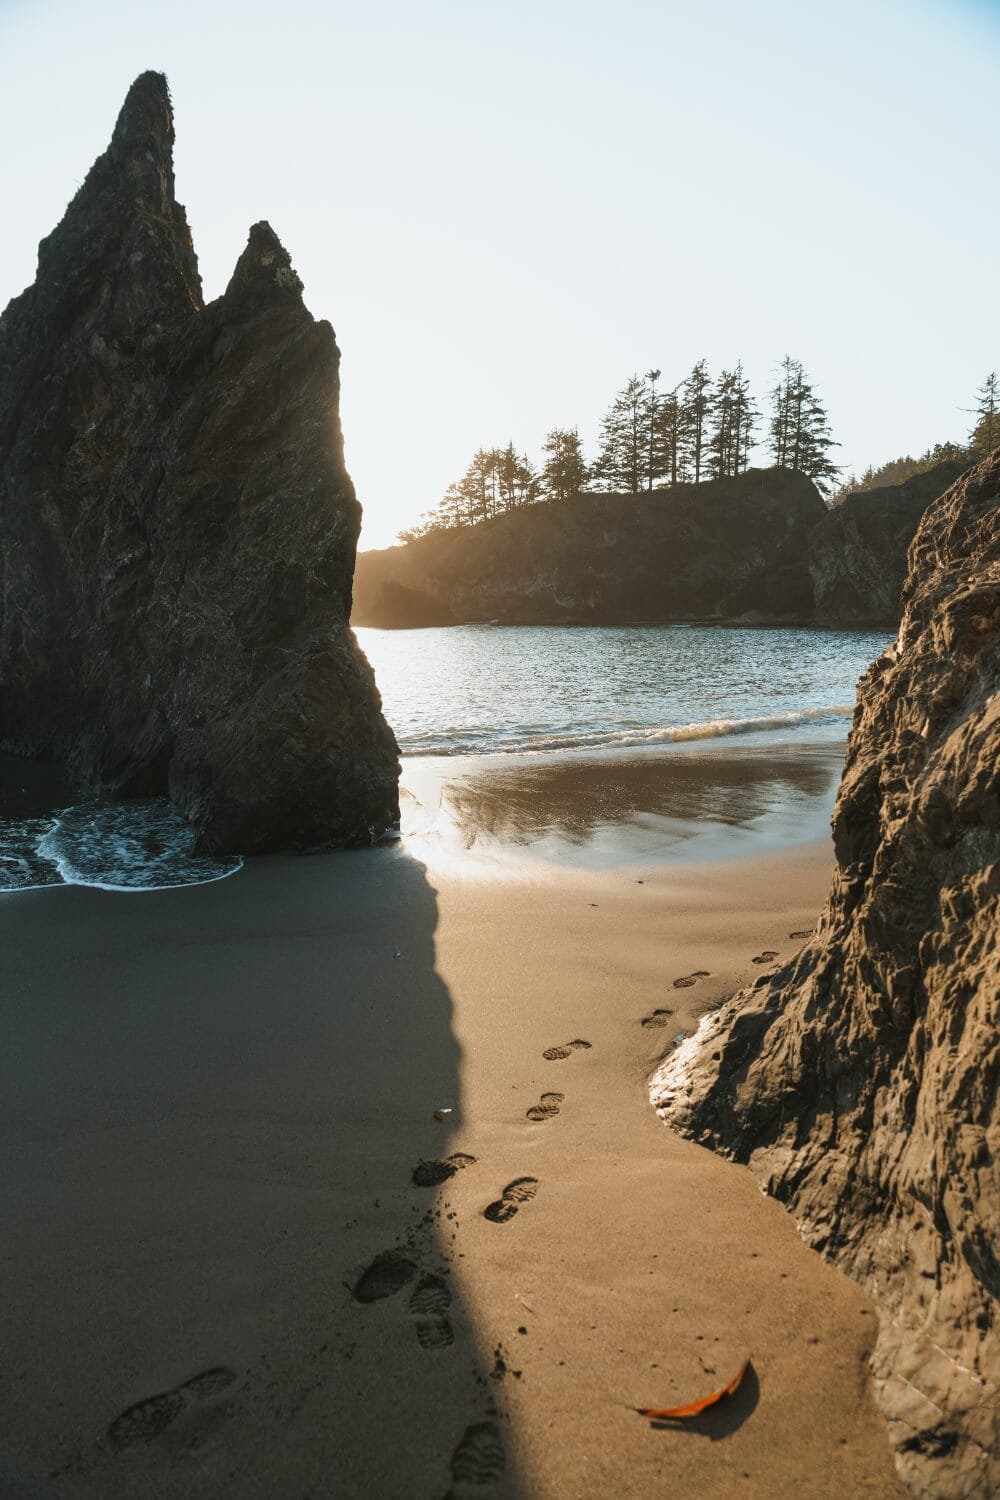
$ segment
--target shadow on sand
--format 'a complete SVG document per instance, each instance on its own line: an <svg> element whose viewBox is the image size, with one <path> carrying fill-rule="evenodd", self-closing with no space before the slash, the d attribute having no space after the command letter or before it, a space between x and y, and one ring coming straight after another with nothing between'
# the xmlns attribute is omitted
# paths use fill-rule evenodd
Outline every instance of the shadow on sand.
<svg viewBox="0 0 1000 1500"><path fill-rule="evenodd" d="M465 1154L463 1180L475 1173L476 1144L464 1133L450 997L435 970L436 899L422 866L395 847L363 854L254 861L239 875L210 886L118 895L76 888L24 892L0 898L0 987L5 1045L0 1062L0 1125L7 1148L0 1174L6 1276L0 1470L7 1498L35 1493L130 1500L178 1497L355 1497L359 1500L441 1500L447 1495L503 1500L523 1495L498 1388L490 1382L453 1274L462 1256L461 1225L446 1210L452 1155Z"/></svg>

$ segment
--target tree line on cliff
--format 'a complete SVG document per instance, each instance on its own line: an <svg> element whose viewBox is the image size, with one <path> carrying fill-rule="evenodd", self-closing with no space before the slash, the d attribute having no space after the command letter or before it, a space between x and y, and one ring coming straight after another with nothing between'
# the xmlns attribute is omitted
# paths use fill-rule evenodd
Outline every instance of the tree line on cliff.
<svg viewBox="0 0 1000 1500"><path fill-rule="evenodd" d="M661 389L659 368L634 375L616 395L602 422L596 457L587 461L578 429L555 427L546 435L540 466L509 442L505 448L479 448L461 478L449 485L441 501L398 537L405 543L431 531L469 526L535 503L563 503L588 490L630 494L736 476L749 468L751 452L760 445L762 416L740 362L714 379L704 358L673 388ZM976 395L976 423L967 444L939 443L918 458L905 456L836 484L840 471L830 454L837 445L831 434L828 414L801 362L786 355L770 392L764 447L774 465L807 474L833 505L849 493L898 483L948 458L977 457L1000 441L1000 377L991 372Z"/></svg>
<svg viewBox="0 0 1000 1500"><path fill-rule="evenodd" d="M975 394L975 407L963 409L976 418L966 443L947 442L934 444L917 456L906 454L877 466L869 466L859 475L849 474L831 498L831 505L835 506L850 494L897 485L946 461L963 461L971 464L984 457L1000 444L1000 375L991 371Z"/></svg>
<svg viewBox="0 0 1000 1500"><path fill-rule="evenodd" d="M760 430L761 413L740 362L713 378L704 358L673 388L661 389L659 368L633 375L616 395L601 424L597 455L587 461L578 429L555 427L546 435L540 467L510 443L504 448L479 448L462 478L449 486L438 505L423 515L417 526L399 534L404 543L431 530L471 525L537 502L567 502L586 489L628 494L738 475L746 470ZM786 355L771 393L766 442L775 463L807 474L823 487L839 472L829 457L834 446L828 416L800 361Z"/></svg>

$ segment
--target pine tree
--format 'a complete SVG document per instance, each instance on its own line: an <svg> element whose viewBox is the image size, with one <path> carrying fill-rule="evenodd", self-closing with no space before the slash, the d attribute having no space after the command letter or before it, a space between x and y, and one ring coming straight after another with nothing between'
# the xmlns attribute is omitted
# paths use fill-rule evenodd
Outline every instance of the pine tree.
<svg viewBox="0 0 1000 1500"><path fill-rule="evenodd" d="M685 477L685 460L683 444L682 413L679 386L675 387L657 400L654 415L653 435L654 439L654 464L657 476L669 485L675 485Z"/></svg>
<svg viewBox="0 0 1000 1500"><path fill-rule="evenodd" d="M758 419L760 417L740 361L732 371L721 371L712 399L711 424L708 439L708 469L713 478L736 476L747 469Z"/></svg>
<svg viewBox="0 0 1000 1500"><path fill-rule="evenodd" d="M769 436L771 452L776 467L789 467L789 435L791 424L792 391L801 368L790 356L786 355L780 367L779 381L771 393L772 413L769 424Z"/></svg>
<svg viewBox="0 0 1000 1500"><path fill-rule="evenodd" d="M516 509L520 501L520 459L511 440L505 449L497 453L496 468L500 510L505 513Z"/></svg>
<svg viewBox="0 0 1000 1500"><path fill-rule="evenodd" d="M497 452L495 468L497 482L499 511L505 513L534 502L538 497L538 479L533 466L527 454L518 454L511 441L506 448Z"/></svg>
<svg viewBox="0 0 1000 1500"><path fill-rule="evenodd" d="M581 441L577 429L554 428L547 434L543 447L546 458L540 475L540 490L545 499L558 502L570 500L585 489L588 477L588 469L584 460Z"/></svg>
<svg viewBox="0 0 1000 1500"><path fill-rule="evenodd" d="M657 417L658 403L656 386L661 374L661 370L652 368L645 373L648 409L646 416L646 489L652 492L655 478L660 478L657 448Z"/></svg>
<svg viewBox="0 0 1000 1500"><path fill-rule="evenodd" d="M739 442L735 429L735 372L722 370L712 396L711 423L707 440L708 455L707 466L711 478L727 477L735 473L739 455Z"/></svg>
<svg viewBox="0 0 1000 1500"><path fill-rule="evenodd" d="M616 397L612 407L602 421L599 452L593 470L593 476L603 489L637 495L642 487L646 470L651 410L647 380L634 375Z"/></svg>
<svg viewBox="0 0 1000 1500"><path fill-rule="evenodd" d="M480 448L473 457L462 483L474 521L483 521L491 518L496 512L496 463L497 451Z"/></svg>
<svg viewBox="0 0 1000 1500"><path fill-rule="evenodd" d="M838 445L831 437L828 416L813 387L806 378L802 364L787 355L781 364L779 382L772 392L772 414L769 426L771 452L776 465L798 471L813 479L819 489L825 493L840 470L829 457L829 449Z"/></svg>
<svg viewBox="0 0 1000 1500"><path fill-rule="evenodd" d="M713 398L707 360L703 359L696 363L684 384L681 406L681 434L687 469L694 484L700 482L705 464L708 426L712 413Z"/></svg>
<svg viewBox="0 0 1000 1500"><path fill-rule="evenodd" d="M518 498L517 502L519 506L536 503L541 497L540 477L536 468L528 454L524 452L520 456L517 474Z"/></svg>
<svg viewBox="0 0 1000 1500"><path fill-rule="evenodd" d="M437 513L440 517L440 523L448 527L457 527L467 524L471 518L468 498L460 482L450 484L437 508Z"/></svg>
<svg viewBox="0 0 1000 1500"><path fill-rule="evenodd" d="M1000 443L1000 380L996 372L991 372L976 393L977 404L973 411L977 419L975 426L970 436L970 446L978 458L989 453Z"/></svg>
<svg viewBox="0 0 1000 1500"><path fill-rule="evenodd" d="M734 476L746 471L749 466L749 455L755 444L755 437L760 414L751 392L749 381L743 371L742 363L738 361L733 372L732 414L733 434L733 465L732 472Z"/></svg>

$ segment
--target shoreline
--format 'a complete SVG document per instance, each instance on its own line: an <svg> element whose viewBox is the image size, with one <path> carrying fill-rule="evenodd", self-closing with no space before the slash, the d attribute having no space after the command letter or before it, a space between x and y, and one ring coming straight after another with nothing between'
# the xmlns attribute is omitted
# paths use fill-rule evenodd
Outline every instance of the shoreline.
<svg viewBox="0 0 1000 1500"><path fill-rule="evenodd" d="M577 871L722 858L800 844L825 835L843 762L845 740L829 736L800 740L756 734L651 746L548 752L404 757L400 788L401 828L382 843L401 846L433 867L445 861L458 873L538 876L543 866L572 879ZM107 800L67 791L56 770L0 757L0 800L5 796L10 816L0 820L0 871L24 871L18 884L0 885L0 898L23 891L74 886L118 892L148 892L210 884L239 873L244 861L200 856L185 821L166 799ZM159 883L142 885L137 876L153 870Z"/></svg>
<svg viewBox="0 0 1000 1500"><path fill-rule="evenodd" d="M792 948L823 904L832 857L828 839L724 860L566 868L533 859L422 863L406 843L360 853L253 859L235 880L163 892L143 903L81 887L23 892L0 904L2 987L11 1042L0 1069L6 1156L9 1371L3 1390L4 1492L75 1497L263 1497L285 1493L437 1500L448 1490L494 1500L647 1496L673 1484L698 1499L901 1495L866 1373L877 1322L862 1292L803 1245L785 1211L762 1197L749 1174L668 1133L650 1106L646 1083L681 1031ZM628 1408L688 1401L725 1382L749 1354L753 1369L734 1399L693 1430L658 1431ZM470 1156L437 1186L415 1186L415 1168Z"/></svg>
<svg viewBox="0 0 1000 1500"><path fill-rule="evenodd" d="M556 876L571 881L620 867L653 872L662 866L744 858L828 838L829 821L843 766L846 742L840 739L741 744L695 742L637 751L405 758L401 783L401 836L404 846L434 869L441 867L466 876L500 874L520 880Z"/></svg>

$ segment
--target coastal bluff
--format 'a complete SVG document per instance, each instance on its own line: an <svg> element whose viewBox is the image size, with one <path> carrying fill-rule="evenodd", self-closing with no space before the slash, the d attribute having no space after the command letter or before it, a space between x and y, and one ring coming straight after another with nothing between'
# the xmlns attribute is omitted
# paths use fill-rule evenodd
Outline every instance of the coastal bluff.
<svg viewBox="0 0 1000 1500"><path fill-rule="evenodd" d="M989 1500L1000 1492L1000 1348L996 1320L1000 1281L1000 660L1000 448L957 481L925 512L911 548L899 638L862 679L833 826L836 866L828 902L813 937L791 962L711 1012L654 1075L652 1097L664 1121L693 1139L748 1165L763 1188L789 1206L805 1239L860 1281L878 1304L881 1328L872 1364L900 1475L915 1496L952 1500Z"/></svg>
<svg viewBox="0 0 1000 1500"><path fill-rule="evenodd" d="M470 527L435 530L402 546L358 554L353 623L387 628L465 623L536 624L616 624L746 620L800 623L812 614L813 594L806 553L807 536L827 511L812 481L800 474L776 469L750 471L738 477L633 495L582 493L569 502L536 504Z"/></svg>
<svg viewBox="0 0 1000 1500"><path fill-rule="evenodd" d="M853 493L832 507L808 539L808 563L814 590L814 618L816 624L845 627L874 626L898 623L909 548L926 508L969 468L969 461L945 460L901 483Z"/></svg>
<svg viewBox="0 0 1000 1500"><path fill-rule="evenodd" d="M174 192L172 111L165 77L142 74L128 92L107 151L96 161L56 229L40 243L36 281L0 317L0 749L61 763L84 785L121 797L168 794L192 823L206 851L247 853L369 843L398 818L398 754L370 669L348 626L361 510L344 464L339 417L339 353L332 327L309 314L289 256L268 224L255 224L224 295L205 305L188 223Z"/></svg>
<svg viewBox="0 0 1000 1500"><path fill-rule="evenodd" d="M897 627L908 548L925 509L967 466L950 460L901 484L853 495L829 510L808 477L783 468L753 469L739 476L630 495L583 492L571 501L537 503L471 526L434 529L402 545L358 554L353 618L355 625L397 628L475 623L522 624L656 624L678 622L817 625L838 628Z"/></svg>

